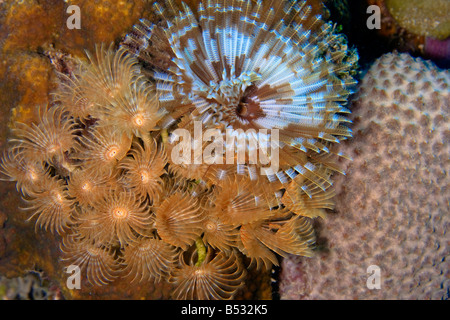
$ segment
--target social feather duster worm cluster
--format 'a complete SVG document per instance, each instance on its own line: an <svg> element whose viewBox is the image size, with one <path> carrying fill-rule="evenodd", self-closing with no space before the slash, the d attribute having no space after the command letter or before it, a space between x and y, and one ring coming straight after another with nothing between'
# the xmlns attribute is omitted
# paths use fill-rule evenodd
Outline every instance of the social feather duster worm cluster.
<svg viewBox="0 0 450 320"><path fill-rule="evenodd" d="M336 33L332 25L311 14L311 9L306 1L229 1L211 0L199 4L195 12L185 5L180 9L171 0L166 7L156 2L154 7L160 21L141 21L116 50L102 46L86 61L79 61L71 74L59 74L59 87L50 106L40 108L40 121L31 125L16 123L11 144L0 164L4 179L15 181L37 227L63 236L61 247L66 263L80 266L89 283L101 285L113 282L116 277L128 277L133 281L169 281L175 284L173 299L230 299L244 285L248 267L267 268L278 264L278 256L294 255L311 256L315 240L312 220L324 216L324 209L333 208L331 174L338 170L336 159L341 156L336 147L338 141L352 136L345 115L348 111L344 106L355 82L351 75L357 60L357 54L347 48L344 37ZM181 164L173 160L173 132L181 128L193 134L195 123L200 123L203 130L212 129L244 135L243 143L250 146L255 132L263 132L270 138L272 130L278 131L279 169L262 173L260 164L247 161L251 149L245 147L247 162ZM230 148L224 138L224 149Z"/></svg>

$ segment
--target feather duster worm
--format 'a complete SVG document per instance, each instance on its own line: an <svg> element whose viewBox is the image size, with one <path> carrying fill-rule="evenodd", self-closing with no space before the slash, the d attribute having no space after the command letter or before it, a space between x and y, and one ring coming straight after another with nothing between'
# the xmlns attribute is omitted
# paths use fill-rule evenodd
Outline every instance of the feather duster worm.
<svg viewBox="0 0 450 320"><path fill-rule="evenodd" d="M124 264L126 266L124 270L128 277L132 277L132 282L138 280L138 282L152 280L159 282L163 278L167 277L177 261L179 253L175 247L159 239L151 237L152 238L141 238L135 243L131 243L125 247L123 254Z"/></svg>
<svg viewBox="0 0 450 320"><path fill-rule="evenodd" d="M215 212L215 197L214 192L217 190L213 188L208 188L200 196L200 200L203 217L203 231L202 240L204 244L218 251L229 252L237 246L239 234L238 227L223 220L223 218Z"/></svg>
<svg viewBox="0 0 450 320"><path fill-rule="evenodd" d="M97 46L95 56L87 53L90 63L86 65L86 71L83 75L83 83L86 87L82 88L85 93L100 107L106 105L126 92L130 90L130 83L142 76L137 59L129 55L126 55L124 50L114 51L111 45L108 49L104 46Z"/></svg>
<svg viewBox="0 0 450 320"><path fill-rule="evenodd" d="M205 243L213 248L218 250L227 252L236 246L238 239L239 235L239 231L235 225L225 222L218 216L212 213L205 215L203 222L203 228L204 232L202 238Z"/></svg>
<svg viewBox="0 0 450 320"><path fill-rule="evenodd" d="M268 134L275 129L279 130L279 140L276 147L280 149L281 172L265 172L285 184L293 175L303 175L310 181L323 188L327 188L327 181L323 181L321 156L332 153L328 145L351 136L351 130L345 125L348 121L343 115L350 112L343 106L355 82L349 74L356 61L355 51L347 53L351 58L343 59L346 53L341 44L342 38L335 36L333 27L312 16L310 8L304 1L283 1L253 2L238 0L228 5L220 1L209 1L199 4L197 17L185 3L180 11L173 1L169 1L170 11L155 3L155 10L167 25L152 24L144 19L133 35L124 40L123 46L143 59L148 60L143 44L162 43L161 48L166 48L167 59L164 64L170 66L164 71L155 71L153 76L161 93L160 101L174 116L183 117L184 128L192 128L191 124L197 121L201 122L204 130L210 128L235 131L237 135L244 131L245 145L249 145L253 135L246 130L267 130ZM311 154L317 154L314 162L309 158ZM133 50L140 45L140 51ZM153 52L156 48L148 48Z"/></svg>
<svg viewBox="0 0 450 320"><path fill-rule="evenodd" d="M145 82L141 79L137 79L127 86L127 90L123 90L123 92L102 107L102 113L100 117L102 123L107 123L109 126L113 126L122 131L129 136L135 136L144 139L148 139L149 132L157 129L157 124L164 115L164 110L159 108L159 103L154 89L150 83Z"/></svg>
<svg viewBox="0 0 450 320"><path fill-rule="evenodd" d="M193 154L191 152L188 154L183 154L185 148L178 148L177 144L180 139L181 138L183 143L185 138L190 139L187 137L181 137L173 133L171 133L168 138L166 143L167 155L168 153L169 172L180 178L206 181L210 182L214 171L212 170L210 165L204 162L201 155ZM186 143L190 146L193 144L191 140ZM183 127L183 120L181 120L179 127ZM176 159L182 159L182 161L174 160ZM172 112L170 116L174 116Z"/></svg>
<svg viewBox="0 0 450 320"><path fill-rule="evenodd" d="M325 209L330 209L331 211L334 207L334 203L333 199L335 192L333 188L329 188L325 191L311 183L307 183L306 185L308 192L307 194L301 187L305 185L300 176L296 176L287 186L281 201L291 212L312 218L319 217L325 218Z"/></svg>
<svg viewBox="0 0 450 320"><path fill-rule="evenodd" d="M311 256L315 241L314 230L310 221L305 217L297 217L285 218L289 213L282 210L278 210L273 213L272 218L265 220L261 220L254 223L244 225L240 229L241 251L251 259L253 264L255 262L258 269L264 264L265 268L268 269L273 265L278 265L278 259L274 253L284 257L288 254L307 256Z"/></svg>
<svg viewBox="0 0 450 320"><path fill-rule="evenodd" d="M28 159L34 159L32 161L53 163L56 162L64 162L64 154L72 149L77 148L77 143L75 139L75 132L74 123L66 117L65 112L59 108L55 107L50 107L43 110L38 124L32 123L31 126L21 123L16 122L16 128L13 129L14 138L10 139L17 147L23 149L24 156Z"/></svg>
<svg viewBox="0 0 450 320"><path fill-rule="evenodd" d="M80 242L95 243L103 245L111 246L111 243L105 242L109 239L105 239L101 234L100 231L105 227L99 217L90 205L86 207L81 206L78 211L75 215L75 222L73 227L71 228L74 236L76 236L78 241Z"/></svg>
<svg viewBox="0 0 450 320"><path fill-rule="evenodd" d="M202 217L198 203L198 199L193 197L188 193L181 190L176 190L164 200L162 202L155 210L155 227L159 236L166 242L176 247L180 247L185 250L201 235L203 230L202 225Z"/></svg>
<svg viewBox="0 0 450 320"><path fill-rule="evenodd" d="M87 213L84 217L80 217L80 221L87 219L96 221L95 224L90 223L89 227L93 228L92 232L95 232L95 238L101 243L113 243L117 240L121 246L137 240L138 235L145 236L150 229L152 222L149 209L146 202L141 202L137 196L131 192L113 189L108 194L93 205L92 209L87 209Z"/></svg>
<svg viewBox="0 0 450 320"><path fill-rule="evenodd" d="M82 161L83 167L89 169L93 170L93 169L112 174L118 163L123 158L124 158L131 146L132 141L131 138L112 127L97 127L90 132L90 135L83 135L81 139L82 149L81 147L78 154L73 156Z"/></svg>
<svg viewBox="0 0 450 320"><path fill-rule="evenodd" d="M170 164L169 165L169 172L178 177L181 178L196 180L208 180L208 171L210 166L206 164L176 164L169 160Z"/></svg>
<svg viewBox="0 0 450 320"><path fill-rule="evenodd" d="M177 286L173 293L174 299L193 300L191 299L206 300L213 299L218 300L231 299L242 285L246 274L245 270L234 253L228 254L221 252L215 256L209 251L204 261L198 265L194 260L196 255L191 255L190 259L186 262L184 257L180 255L180 268L175 270L173 274L172 280Z"/></svg>
<svg viewBox="0 0 450 320"><path fill-rule="evenodd" d="M86 207L91 206L105 196L111 188L117 184L114 176L109 175L109 174L96 171L92 168L88 169L82 169L78 169L70 172L67 187L69 195L77 201L80 206Z"/></svg>
<svg viewBox="0 0 450 320"><path fill-rule="evenodd" d="M56 232L60 234L64 233L64 228L66 228L72 223L72 217L74 201L69 198L64 181L55 177L47 176L41 181L40 188L28 193L25 199L27 211L32 209L33 213L29 219L30 220L37 216L36 227L40 227L53 233Z"/></svg>
<svg viewBox="0 0 450 320"><path fill-rule="evenodd" d="M11 148L4 152L0 165L0 173L3 175L0 180L12 181L16 181L16 189L23 194L30 194L31 192L35 192L42 188L41 183L44 179L46 175L46 171L41 162L27 161L21 149L17 148Z"/></svg>
<svg viewBox="0 0 450 320"><path fill-rule="evenodd" d="M69 113L69 115L75 119L79 119L83 121L90 117L94 110L95 102L91 95L86 91L89 86L84 77L87 67L85 63L79 60L76 69L69 75L59 72L57 74L59 79L58 84L58 89L53 95L54 100L60 104L65 111Z"/></svg>
<svg viewBox="0 0 450 320"><path fill-rule="evenodd" d="M263 219L270 215L270 209L261 194L253 192L251 191L256 191L251 185L250 181L245 178L228 178L218 187L214 191L214 207L211 211L224 222L230 225L238 226Z"/></svg>
<svg viewBox="0 0 450 320"><path fill-rule="evenodd" d="M164 150L161 145L158 148L156 141L152 141L143 145L139 143L134 143L128 157L125 158L120 162L119 167L126 170L123 176L122 174L121 180L127 188L131 190L144 199L148 196L151 201L157 200L162 189L162 181L161 176L165 173L166 157Z"/></svg>
<svg viewBox="0 0 450 320"><path fill-rule="evenodd" d="M61 249L63 253L63 261L65 261L69 264L78 266L84 273L89 283L97 285L105 285L111 282L117 277L118 263L114 258L112 250L106 247L95 243L81 241L72 235L68 235L63 238Z"/></svg>

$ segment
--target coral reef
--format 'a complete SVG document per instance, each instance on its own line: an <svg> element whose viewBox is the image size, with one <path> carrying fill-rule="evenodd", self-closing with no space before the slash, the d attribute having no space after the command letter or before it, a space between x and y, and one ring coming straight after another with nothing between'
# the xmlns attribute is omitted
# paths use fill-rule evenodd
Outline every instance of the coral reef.
<svg viewBox="0 0 450 320"><path fill-rule="evenodd" d="M449 186L449 138L450 74L448 70L440 70L431 63L405 54L389 53L376 60L359 85L359 90L352 102L354 138L348 143L343 143L342 150L353 158L353 162L347 162L346 177L336 177L336 213L328 215L319 229L319 249L316 260L292 257L283 260L280 293L282 299L448 299L450 287ZM367 285L373 272L367 269L372 265L379 266L381 289L369 289Z"/></svg>
<svg viewBox="0 0 450 320"><path fill-rule="evenodd" d="M290 28L283 29L280 16L265 0L261 7L262 16L250 15L242 20L264 39L244 58L252 60L265 52L264 44L274 44L272 65L289 70L281 55L292 57L301 49L311 63L304 68L328 75L330 92L321 87L297 96L290 95L291 81L285 79L281 96L306 97L305 107L323 108L328 111L307 114L331 125L333 132L326 139L308 128L305 132L311 139L297 140L298 153L288 148L299 137L285 136L282 173L268 178L258 174L258 167L199 164L186 165L172 162L174 131L178 128L196 129L192 122L199 119L207 127L240 127L246 129L261 119L261 71L271 81L270 71L257 61L247 74L235 70L233 80L229 60L240 47L216 50L224 59L217 64L204 41L203 25L212 23L196 0L185 1L192 12L178 1L152 11L152 1L64 1L0 0L0 148L5 151L0 170L15 183L0 183L0 273L12 280L0 277L0 297L10 299L66 298L71 299L142 299L203 298L270 299L270 269L283 255L280 291L282 299L399 299L449 298L448 229L448 104L448 71L440 71L427 62L404 55L389 54L376 61L364 79L353 104L352 116L346 119L344 105L352 86L356 56L336 30L340 28L320 20L329 18L320 1L307 0L308 7L293 9L285 21L293 20ZM374 58L395 49L431 58L448 66L448 19L444 7L449 1L329 0L325 4L362 55L362 65L372 64ZM83 268L82 290L68 290L66 267L74 263ZM242 30L224 18L216 41L230 42ZM368 30L366 24L368 4L381 7L381 30ZM82 29L67 29L68 5L80 6ZM367 288L370 265L380 266L381 290ZM120 44L128 53L100 47L97 43L119 43L140 17L144 19ZM330 141L348 135L348 129L335 131L353 119L356 138L339 144ZM123 68L115 73L123 80L119 92L110 84L121 80L103 71L112 63ZM234 7L221 11L222 16L244 13L241 1L234 1ZM335 162L339 157L324 156L326 152L352 155L353 162ZM13 128L16 147L7 150L6 138ZM200 101L213 101L218 119ZM208 76L220 81L194 87ZM267 129L280 124L280 116L274 115ZM28 270L40 270L51 279L51 284L37 274ZM116 204L106 215L110 197ZM300 117L298 113L283 109L291 117ZM184 43L189 50L173 50ZM335 101L319 102L319 95ZM265 115L275 112L266 106ZM303 82L313 84L300 73ZM316 253L313 259L298 256L310 255ZM54 138L66 134L65 141ZM215 290L204 290L213 283ZM346 171L346 177L334 172Z"/></svg>
<svg viewBox="0 0 450 320"><path fill-rule="evenodd" d="M58 278L64 279L63 268L73 263L82 268L84 292L70 294L74 297L95 291L95 287L111 283L139 282L140 290L123 292L123 297L147 295L149 290L160 291L160 298L228 299L238 296L254 266L266 269L278 264L278 256L296 255L310 256L315 239L312 223L316 217L323 217L324 209L332 207L331 173L340 170L336 163L341 156L337 144L351 135L344 106L355 82L352 77L358 56L329 22L325 24L306 2L255 2L236 1L232 7L223 7L219 0L200 4L196 13L185 4L180 12L171 0L165 9L156 2L155 11L160 20L145 20L127 36L118 51L101 45L85 60L66 57L51 59L57 70L57 86L51 99L39 106L36 117L31 121L16 117L12 121L13 136L1 162L2 179L16 182L16 188L21 192L28 220L35 222L39 239L45 239L44 229L52 243L62 237L61 246L63 257ZM231 154L232 163L215 163L189 169L174 161L176 129L184 129L193 134L197 122L207 129L232 130L234 135L245 132L243 144L252 146L254 130L263 130L266 141L271 138L270 130L279 130L279 140L271 140L280 151L279 169L259 173L263 167L250 161L250 148L245 150L245 163L237 165L238 153ZM234 143L224 139L223 150L233 149ZM102 20L112 10L103 10L96 15ZM49 255L54 256L58 248L49 246ZM87 7L97 12L100 7ZM113 288L114 295L122 294Z"/></svg>

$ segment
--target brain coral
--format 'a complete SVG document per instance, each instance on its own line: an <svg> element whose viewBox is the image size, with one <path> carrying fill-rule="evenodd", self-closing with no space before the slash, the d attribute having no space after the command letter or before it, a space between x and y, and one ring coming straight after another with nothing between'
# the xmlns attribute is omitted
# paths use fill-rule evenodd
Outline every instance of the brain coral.
<svg viewBox="0 0 450 320"><path fill-rule="evenodd" d="M295 258L285 259L282 264L281 297L285 299L448 299L450 285L449 188L449 101L450 74L448 70L442 71L429 62L403 54L391 53L383 56L374 63L362 81L358 92L353 102L354 138L350 143L344 143L343 151L353 157L353 161L347 164L345 182L341 176L336 179L337 200L336 207L337 214L330 215L322 225L321 236L329 242L316 259ZM366 284L373 272L366 269L373 264L380 268L380 289L368 289Z"/></svg>

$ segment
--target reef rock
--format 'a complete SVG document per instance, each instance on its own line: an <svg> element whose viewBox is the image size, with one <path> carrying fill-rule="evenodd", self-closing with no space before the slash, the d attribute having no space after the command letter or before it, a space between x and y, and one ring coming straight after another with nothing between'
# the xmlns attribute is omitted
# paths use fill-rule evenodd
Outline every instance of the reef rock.
<svg viewBox="0 0 450 320"><path fill-rule="evenodd" d="M399 24L407 30L416 34L432 37L443 40L450 36L450 19L448 13L450 9L450 2L446 0L437 0L433 1L419 0L412 0L408 1L398 0L384 0L390 12Z"/></svg>

